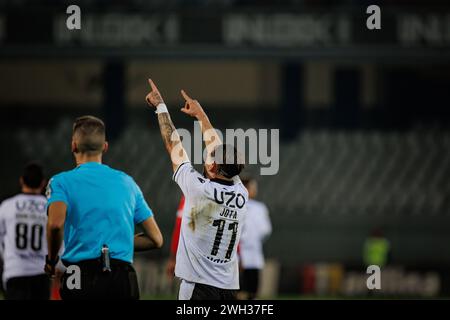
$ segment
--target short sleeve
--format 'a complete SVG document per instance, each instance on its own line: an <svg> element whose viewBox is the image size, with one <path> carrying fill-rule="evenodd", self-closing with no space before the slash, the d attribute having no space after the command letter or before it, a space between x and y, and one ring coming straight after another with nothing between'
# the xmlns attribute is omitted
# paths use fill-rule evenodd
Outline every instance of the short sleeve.
<svg viewBox="0 0 450 320"><path fill-rule="evenodd" d="M173 176L173 180L177 183L186 197L192 197L199 193L203 190L203 186L206 180L201 174L196 171L190 162L184 162L178 167Z"/></svg>
<svg viewBox="0 0 450 320"><path fill-rule="evenodd" d="M146 201L141 190L137 184L135 184L136 188L136 201L134 213L134 223L137 224L141 223L147 219L153 216L153 213Z"/></svg>
<svg viewBox="0 0 450 320"><path fill-rule="evenodd" d="M56 202L64 202L68 207L69 203L67 193L67 191L64 185L62 178L60 176L56 176L52 178L51 178L47 186L46 193L47 201L47 208L51 203Z"/></svg>

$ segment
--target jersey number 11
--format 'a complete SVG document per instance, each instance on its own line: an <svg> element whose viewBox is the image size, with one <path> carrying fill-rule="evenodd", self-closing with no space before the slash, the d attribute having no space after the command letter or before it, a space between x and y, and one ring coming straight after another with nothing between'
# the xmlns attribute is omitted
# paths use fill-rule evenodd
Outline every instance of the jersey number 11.
<svg viewBox="0 0 450 320"><path fill-rule="evenodd" d="M211 251L211 255L216 256L218 253L223 234L225 227L226 221L223 219L218 219L213 221L213 227L217 227L217 231L214 242L213 247ZM231 238L225 257L226 259L230 259L233 251L236 240L238 228L238 222L233 222L228 225L228 230L232 230L232 234Z"/></svg>

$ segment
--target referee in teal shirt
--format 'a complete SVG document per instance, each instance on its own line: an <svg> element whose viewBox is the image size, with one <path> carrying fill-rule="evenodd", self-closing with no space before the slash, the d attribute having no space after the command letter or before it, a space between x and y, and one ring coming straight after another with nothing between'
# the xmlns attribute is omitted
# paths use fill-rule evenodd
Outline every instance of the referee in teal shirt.
<svg viewBox="0 0 450 320"><path fill-rule="evenodd" d="M45 270L51 276L55 274L55 266L59 259L58 254L64 237L64 251L61 260L68 269L61 279L61 298L66 299L139 299L139 292L136 275L132 266L133 252L160 248L163 242L161 233L150 209L140 189L132 178L126 174L102 164L102 154L107 151L108 145L105 139L105 125L100 119L90 116L84 116L76 120L73 126L72 149L77 165L75 169L55 175L50 181L47 189L48 205L48 223L47 227L48 253ZM135 225L140 225L144 232L134 236ZM74 265L78 268L68 268Z"/></svg>

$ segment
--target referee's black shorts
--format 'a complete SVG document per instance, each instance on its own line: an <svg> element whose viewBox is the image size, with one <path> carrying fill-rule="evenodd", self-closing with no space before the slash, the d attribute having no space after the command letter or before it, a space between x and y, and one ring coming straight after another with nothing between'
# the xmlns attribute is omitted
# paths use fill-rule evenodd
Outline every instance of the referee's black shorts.
<svg viewBox="0 0 450 320"><path fill-rule="evenodd" d="M120 260L111 259L110 263L111 267L111 272L103 272L102 267L102 263L100 259L94 260L85 260L71 265L76 265L80 268L81 282L80 289L68 287L68 281L70 284L72 274L65 272L61 280L61 287L60 292L62 300L98 300L105 299L128 300L139 300L139 291L136 273L131 264ZM65 264L67 267L72 264Z"/></svg>

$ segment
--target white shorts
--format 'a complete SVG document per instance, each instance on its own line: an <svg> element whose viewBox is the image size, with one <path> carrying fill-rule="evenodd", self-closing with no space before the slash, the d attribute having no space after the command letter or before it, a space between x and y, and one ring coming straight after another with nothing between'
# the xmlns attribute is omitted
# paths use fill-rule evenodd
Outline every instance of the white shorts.
<svg viewBox="0 0 450 320"><path fill-rule="evenodd" d="M181 279L181 281L179 289L178 300L190 300L192 296L195 287L195 283L186 281L187 280Z"/></svg>

